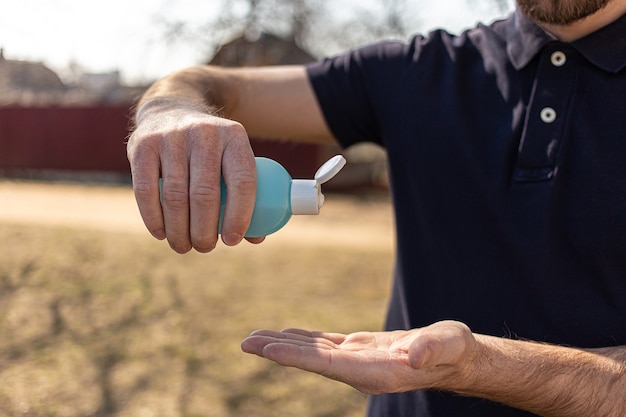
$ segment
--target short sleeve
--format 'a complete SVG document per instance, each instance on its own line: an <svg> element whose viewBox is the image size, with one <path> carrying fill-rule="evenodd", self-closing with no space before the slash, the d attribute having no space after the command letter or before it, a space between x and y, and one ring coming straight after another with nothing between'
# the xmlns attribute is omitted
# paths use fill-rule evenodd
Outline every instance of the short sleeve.
<svg viewBox="0 0 626 417"><path fill-rule="evenodd" d="M389 98L394 96L393 89L401 85L395 82L397 71L402 71L401 64L405 61L402 57L406 53L407 45L401 42L382 42L350 51L344 54L318 61L307 66L308 76L324 116L329 127L341 145L347 147L359 142L371 142L382 144L381 121L381 109Z"/></svg>

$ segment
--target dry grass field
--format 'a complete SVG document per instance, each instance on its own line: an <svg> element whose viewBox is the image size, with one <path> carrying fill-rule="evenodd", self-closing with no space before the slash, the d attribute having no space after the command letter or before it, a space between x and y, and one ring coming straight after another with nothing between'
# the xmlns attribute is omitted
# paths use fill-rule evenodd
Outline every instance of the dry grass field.
<svg viewBox="0 0 626 417"><path fill-rule="evenodd" d="M242 353L238 344L252 329L298 327L346 332L381 328L392 268L392 221L387 197L329 195L320 217L298 217L260 246L244 244L234 248L219 247L214 253L177 255L165 243L154 240L143 229L129 187L0 182L0 416L191 417L268 417L272 416L353 417L364 415L365 397L347 386L293 369L282 368L264 360Z"/></svg>

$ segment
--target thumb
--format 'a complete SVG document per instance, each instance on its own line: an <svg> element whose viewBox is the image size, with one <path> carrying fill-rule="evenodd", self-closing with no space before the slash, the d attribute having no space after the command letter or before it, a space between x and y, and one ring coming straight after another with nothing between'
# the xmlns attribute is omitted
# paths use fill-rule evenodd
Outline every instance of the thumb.
<svg viewBox="0 0 626 417"><path fill-rule="evenodd" d="M454 321L443 321L424 328L422 330L417 337L411 344L409 348L409 363L412 368L417 369L421 369L444 365L455 365L464 360L470 347L474 344L474 338L469 327L462 323Z"/></svg>

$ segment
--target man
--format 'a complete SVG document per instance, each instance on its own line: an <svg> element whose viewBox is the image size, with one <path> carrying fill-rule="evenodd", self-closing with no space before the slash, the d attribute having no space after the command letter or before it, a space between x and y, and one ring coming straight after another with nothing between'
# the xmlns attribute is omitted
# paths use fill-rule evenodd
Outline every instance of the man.
<svg viewBox="0 0 626 417"><path fill-rule="evenodd" d="M296 330L256 332L243 342L242 349L281 363L321 374L371 394L369 416L585 416L626 416L626 116L626 0L518 0L518 9L510 18L454 36L438 31L406 43L390 42L368 46L309 66L228 70L209 67L187 69L160 80L142 97L136 117L137 126L127 146L138 204L147 227L156 238L167 239L176 252L212 250L216 244L220 174L229 188L222 241L234 246L242 240L253 210L255 175L248 135L323 142L337 140L345 147L361 141L375 141L387 149L397 226L397 261L386 332L344 335ZM163 204L159 204L158 177L163 176Z"/></svg>

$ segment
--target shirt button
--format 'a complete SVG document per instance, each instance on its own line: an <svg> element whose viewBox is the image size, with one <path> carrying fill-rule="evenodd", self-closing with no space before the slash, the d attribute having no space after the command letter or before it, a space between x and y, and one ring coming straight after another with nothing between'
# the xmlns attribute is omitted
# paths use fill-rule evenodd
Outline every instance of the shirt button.
<svg viewBox="0 0 626 417"><path fill-rule="evenodd" d="M559 67L563 66L566 63L567 59L566 54L560 51L556 51L551 54L551 62L554 66Z"/></svg>
<svg viewBox="0 0 626 417"><path fill-rule="evenodd" d="M541 110L541 111L540 115L541 119L544 123L553 123L556 119L557 115L555 110L550 107L546 107Z"/></svg>

